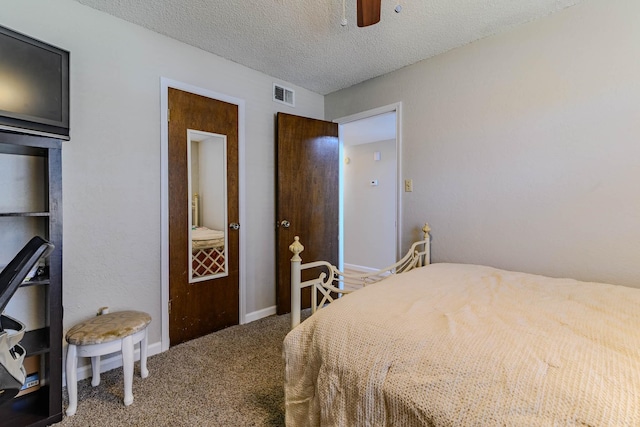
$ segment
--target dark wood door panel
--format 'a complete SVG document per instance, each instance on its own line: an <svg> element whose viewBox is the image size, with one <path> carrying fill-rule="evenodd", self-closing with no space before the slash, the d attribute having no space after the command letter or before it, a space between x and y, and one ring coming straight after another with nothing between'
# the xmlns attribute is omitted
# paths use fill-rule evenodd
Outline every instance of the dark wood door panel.
<svg viewBox="0 0 640 427"><path fill-rule="evenodd" d="M291 225L287 228L280 226L277 230L277 269L277 313L282 314L290 312L290 260L292 255L288 248L295 236L299 236L305 248L302 255L304 261L327 260L337 265L338 260L339 206L339 151L338 128L336 123L279 113L277 117L277 161L276 208L277 221L287 220Z"/></svg>
<svg viewBox="0 0 640 427"><path fill-rule="evenodd" d="M239 222L238 187L238 109L236 105L175 89L169 88L169 107L170 111L169 134L169 274L169 294L171 305L169 320L170 345L174 345L212 332L239 323L239 231L228 230L228 258L229 276L195 283L189 283L189 252L190 248L188 211L191 198L188 193L187 136L188 128L227 136L227 216L229 222Z"/></svg>

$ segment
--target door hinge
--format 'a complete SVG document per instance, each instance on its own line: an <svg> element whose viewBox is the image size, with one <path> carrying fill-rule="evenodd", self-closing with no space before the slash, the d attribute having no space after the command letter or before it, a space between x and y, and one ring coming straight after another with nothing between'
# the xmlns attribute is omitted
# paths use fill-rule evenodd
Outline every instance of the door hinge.
<svg viewBox="0 0 640 427"><path fill-rule="evenodd" d="M172 302L172 300L169 300L168 303L168 313L171 314Z"/></svg>
<svg viewBox="0 0 640 427"><path fill-rule="evenodd" d="M167 122L170 122L170 109L167 109Z"/></svg>

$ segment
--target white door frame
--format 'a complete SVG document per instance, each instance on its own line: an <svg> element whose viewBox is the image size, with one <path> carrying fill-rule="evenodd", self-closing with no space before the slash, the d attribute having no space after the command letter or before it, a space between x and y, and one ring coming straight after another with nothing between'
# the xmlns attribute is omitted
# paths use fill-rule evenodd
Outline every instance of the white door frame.
<svg viewBox="0 0 640 427"><path fill-rule="evenodd" d="M396 112L396 186L397 188L396 195L396 259L402 252L401 248L402 212L402 193L403 189L402 180L402 136L401 127L402 102L399 102L365 111L333 120L333 122L338 123L339 127L341 159L343 146L342 133L340 129L342 125L352 122L391 112ZM340 229L339 241L339 268L342 268L344 264L344 238L343 203L343 184L341 180L340 184L339 231ZM340 160L340 175L342 180L344 163Z"/></svg>
<svg viewBox="0 0 640 427"><path fill-rule="evenodd" d="M241 225L246 225L245 210L245 184L244 180L245 174L245 104L244 100L181 82L161 77L161 316L161 345L162 351L168 350L170 345L169 332L169 236L168 199L168 119L167 115L168 107L168 89L173 88L229 103L233 104L238 106L238 167L239 201L239 220ZM244 324L246 320L246 288L244 268L245 264L245 234L241 226L239 234L239 323Z"/></svg>

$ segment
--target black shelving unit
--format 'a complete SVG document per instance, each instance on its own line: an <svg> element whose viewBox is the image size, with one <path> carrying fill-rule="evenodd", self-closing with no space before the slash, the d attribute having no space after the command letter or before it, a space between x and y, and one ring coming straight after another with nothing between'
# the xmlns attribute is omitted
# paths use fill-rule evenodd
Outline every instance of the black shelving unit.
<svg viewBox="0 0 640 427"><path fill-rule="evenodd" d="M43 222L42 227L46 232L44 237L55 245L55 249L47 259L48 275L26 282L21 286L41 286L45 288L44 315L46 324L43 328L27 331L21 343L26 350L27 356L40 355L41 361L40 379L43 386L31 393L16 398L11 402L0 406L0 424L14 426L46 426L62 420L62 265L62 184L61 153L62 141L57 139L0 131L0 153L11 155L36 156L44 159L44 179L41 183L44 196L44 211L30 212L0 212L0 218L4 217L21 218Z"/></svg>

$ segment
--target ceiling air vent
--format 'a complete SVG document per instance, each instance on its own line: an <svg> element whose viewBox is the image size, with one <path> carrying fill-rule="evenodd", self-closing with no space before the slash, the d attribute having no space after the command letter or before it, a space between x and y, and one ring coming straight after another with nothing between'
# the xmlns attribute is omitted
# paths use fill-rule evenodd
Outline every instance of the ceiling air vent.
<svg viewBox="0 0 640 427"><path fill-rule="evenodd" d="M273 101L278 102L294 107L295 105L294 96L294 92L293 90L279 85L274 83L273 88Z"/></svg>

